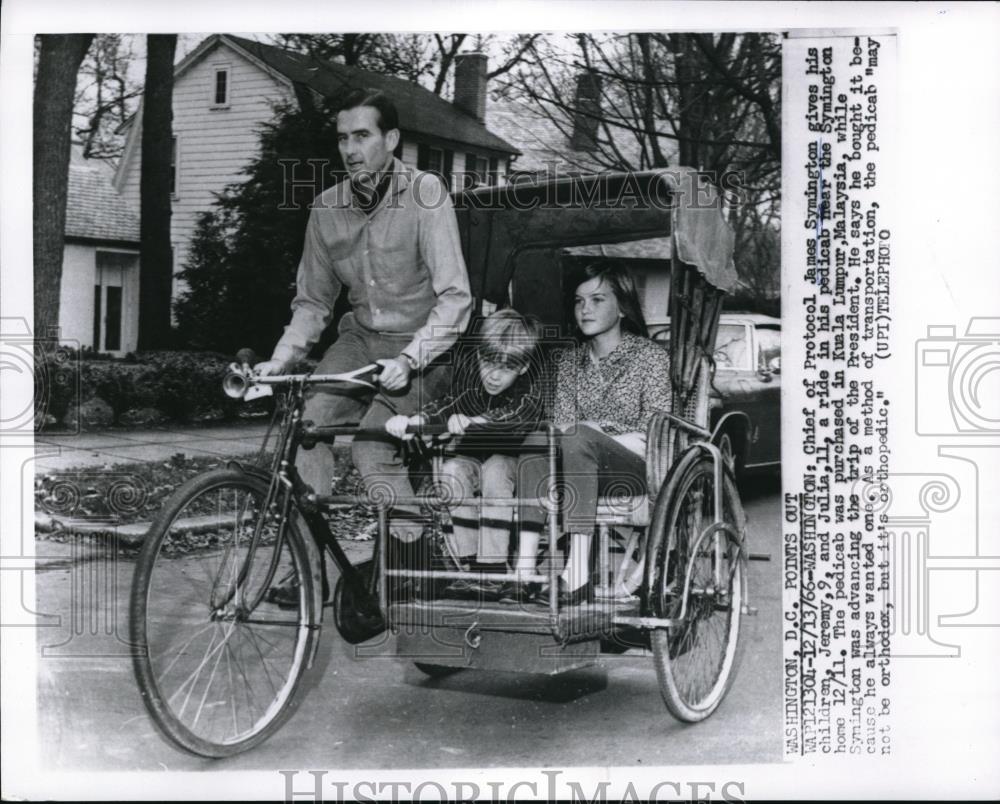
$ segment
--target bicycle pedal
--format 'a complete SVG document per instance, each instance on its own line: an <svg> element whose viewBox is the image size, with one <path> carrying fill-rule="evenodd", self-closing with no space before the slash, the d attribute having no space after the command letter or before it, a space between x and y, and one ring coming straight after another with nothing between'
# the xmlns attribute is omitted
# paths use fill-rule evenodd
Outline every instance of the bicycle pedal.
<svg viewBox="0 0 1000 804"><path fill-rule="evenodd" d="M750 616L758 616L758 608L747 605L744 605L741 610L743 615Z"/></svg>

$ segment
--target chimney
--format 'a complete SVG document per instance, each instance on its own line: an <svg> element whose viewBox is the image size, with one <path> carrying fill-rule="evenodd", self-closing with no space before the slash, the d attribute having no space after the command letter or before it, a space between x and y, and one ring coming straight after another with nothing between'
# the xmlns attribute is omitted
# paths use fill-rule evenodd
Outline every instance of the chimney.
<svg viewBox="0 0 1000 804"><path fill-rule="evenodd" d="M597 147L597 139L601 101L601 77L597 74L589 71L585 71L578 74L574 106L573 132L570 145L573 149L579 151L594 151Z"/></svg>
<svg viewBox="0 0 1000 804"><path fill-rule="evenodd" d="M485 119L487 72L488 58L486 54L475 52L456 54L455 61L454 105L472 116L482 123Z"/></svg>

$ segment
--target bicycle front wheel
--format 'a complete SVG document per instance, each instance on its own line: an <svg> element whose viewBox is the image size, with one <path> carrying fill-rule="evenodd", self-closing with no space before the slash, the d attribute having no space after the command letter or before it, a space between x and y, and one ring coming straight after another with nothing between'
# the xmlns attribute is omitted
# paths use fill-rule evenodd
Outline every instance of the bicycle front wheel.
<svg viewBox="0 0 1000 804"><path fill-rule="evenodd" d="M282 528L279 512L268 506L267 481L235 467L209 471L186 482L163 508L147 534L135 570L130 605L130 629L134 650L134 669L145 706L161 733L177 746L203 757L226 757L251 748L271 735L292 714L300 681L310 662L318 636L322 602L317 598L322 570L319 550L294 507ZM298 604L281 608L267 600L267 590L277 577L297 580Z"/></svg>
<svg viewBox="0 0 1000 804"><path fill-rule="evenodd" d="M732 684L739 661L741 617L746 587L746 556L743 547L745 516L729 467L723 471L722 519L727 528L707 533L715 519L713 460L696 447L681 457L659 495L654 510L648 543L646 602L654 616L676 620L674 627L653 630L651 638L655 666L663 699L671 715L684 722L698 722L710 716L720 704Z"/></svg>

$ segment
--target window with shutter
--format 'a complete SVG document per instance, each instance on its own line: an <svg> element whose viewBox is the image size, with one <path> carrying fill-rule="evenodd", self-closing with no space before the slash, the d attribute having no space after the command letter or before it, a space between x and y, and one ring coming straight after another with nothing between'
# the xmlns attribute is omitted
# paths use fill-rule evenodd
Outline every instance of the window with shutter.
<svg viewBox="0 0 1000 804"><path fill-rule="evenodd" d="M439 175L442 175L444 166L443 153L441 149L435 148L428 148L427 163L426 169Z"/></svg>
<svg viewBox="0 0 1000 804"><path fill-rule="evenodd" d="M464 173L462 177L461 189L472 189L479 184L476 174L476 155L472 153L465 153L465 162Z"/></svg>

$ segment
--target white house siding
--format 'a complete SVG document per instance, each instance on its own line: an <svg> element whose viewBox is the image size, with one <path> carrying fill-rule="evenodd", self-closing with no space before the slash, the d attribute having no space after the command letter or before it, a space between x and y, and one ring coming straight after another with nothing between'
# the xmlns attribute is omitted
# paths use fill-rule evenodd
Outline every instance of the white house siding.
<svg viewBox="0 0 1000 804"><path fill-rule="evenodd" d="M413 167L417 167L418 157L418 151L416 142L403 140L403 143L401 161L405 164Z"/></svg>
<svg viewBox="0 0 1000 804"><path fill-rule="evenodd" d="M289 86L225 45L219 44L182 74L175 82L173 104L173 131L178 140L177 167L178 177L172 209L171 230L175 270L182 269L199 214L211 208L215 194L231 183L243 180L240 172L257 153L259 145L259 126L273 117L273 103L292 99ZM123 195L139 209L141 149L137 141L130 155L121 189ZM213 108L213 95L216 65L225 64L229 67L229 105L225 108ZM175 279L174 295L180 289Z"/></svg>
<svg viewBox="0 0 1000 804"><path fill-rule="evenodd" d="M60 341L64 344L76 347L91 347L93 343L94 289L96 274L95 248L91 245L73 244L67 243L64 247L64 251L60 289Z"/></svg>

